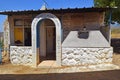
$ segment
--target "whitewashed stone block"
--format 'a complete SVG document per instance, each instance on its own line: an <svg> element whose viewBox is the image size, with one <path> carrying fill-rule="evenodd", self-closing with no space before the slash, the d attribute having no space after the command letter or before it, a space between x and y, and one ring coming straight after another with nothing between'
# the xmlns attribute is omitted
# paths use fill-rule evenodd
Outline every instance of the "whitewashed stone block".
<svg viewBox="0 0 120 80"><path fill-rule="evenodd" d="M110 58L114 55L112 54L113 52L114 51L109 51L107 55L106 53L106 57L109 58Z"/></svg>
<svg viewBox="0 0 120 80"><path fill-rule="evenodd" d="M15 46L11 46L10 49L10 59L12 64L19 65L32 65L32 51L31 47L21 47Z"/></svg>
<svg viewBox="0 0 120 80"><path fill-rule="evenodd" d="M111 63L112 61L113 48L111 47L107 47L109 48L62 48L62 65L66 66L77 65L85 65L98 64L107 63Z"/></svg>
<svg viewBox="0 0 120 80"><path fill-rule="evenodd" d="M70 59L72 60L69 60L69 64L67 65L76 65L77 63L74 59Z"/></svg>

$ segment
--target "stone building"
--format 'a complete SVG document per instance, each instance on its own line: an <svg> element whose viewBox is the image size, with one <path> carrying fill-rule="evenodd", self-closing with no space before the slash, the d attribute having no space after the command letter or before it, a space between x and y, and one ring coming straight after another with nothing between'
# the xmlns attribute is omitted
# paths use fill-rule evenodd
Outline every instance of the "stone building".
<svg viewBox="0 0 120 80"><path fill-rule="evenodd" d="M12 64L23 65L28 65L36 67L43 61L46 60L55 60L58 65L61 66L66 66L85 65L98 64L107 63L111 63L112 61L112 57L113 49L110 45L110 28L109 26L105 26L104 22L105 14L106 11L111 10L108 8L96 8L92 7L90 8L79 8L69 9L71 8L65 9L48 9L34 10L14 11L1 11L0 14L7 15L8 15L7 23L5 26L4 42L5 48L9 49L11 50L7 53L11 56L9 58Z"/></svg>

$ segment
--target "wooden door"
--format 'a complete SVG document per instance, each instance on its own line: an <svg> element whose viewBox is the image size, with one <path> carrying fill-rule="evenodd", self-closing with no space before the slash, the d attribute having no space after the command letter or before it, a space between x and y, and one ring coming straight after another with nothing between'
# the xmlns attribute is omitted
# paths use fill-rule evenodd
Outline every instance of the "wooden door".
<svg viewBox="0 0 120 80"><path fill-rule="evenodd" d="M47 56L54 55L55 55L55 51L56 43L55 36L56 38L55 31L55 27L47 27L46 30L46 48Z"/></svg>

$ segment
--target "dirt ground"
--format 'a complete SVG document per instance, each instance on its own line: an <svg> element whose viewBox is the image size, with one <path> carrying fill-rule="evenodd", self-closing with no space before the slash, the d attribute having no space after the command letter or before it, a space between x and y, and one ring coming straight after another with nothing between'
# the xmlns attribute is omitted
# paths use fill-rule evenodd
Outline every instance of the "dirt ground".
<svg viewBox="0 0 120 80"><path fill-rule="evenodd" d="M33 68L25 66L16 66L10 64L10 63L8 64L4 64L0 65L0 73L3 73L1 74L0 75L0 80L120 80L120 69L107 70L95 71L78 72L62 73L46 73L47 71L49 72L49 69L45 68ZM119 66L120 66L120 54L114 54L113 61L113 63ZM54 71L57 69L53 69Z"/></svg>
<svg viewBox="0 0 120 80"><path fill-rule="evenodd" d="M85 69L81 68L83 69L83 73L82 71L75 72L71 72L65 73L59 72L56 70L61 70L62 72L62 68L54 68L50 70L49 68L33 68L26 66L21 66L11 65L10 63L6 63L4 64L0 64L0 80L120 80L120 69L103 70L97 70L91 71L93 70L89 71L88 69L88 71L84 71L84 69L87 70L84 68ZM113 64L118 65L116 66L120 67L120 39L112 39L112 45L114 48L113 60ZM71 71L71 70L75 68L68 68L66 69ZM65 69L63 69L63 72L65 72Z"/></svg>
<svg viewBox="0 0 120 80"><path fill-rule="evenodd" d="M119 73L120 75L120 70L113 70L109 71L103 71L89 72L84 72L70 73L58 73L44 74L18 74L20 75L15 74L14 76L14 74L10 74L2 75L1 73L0 78L0 80L120 80L120 76Z"/></svg>

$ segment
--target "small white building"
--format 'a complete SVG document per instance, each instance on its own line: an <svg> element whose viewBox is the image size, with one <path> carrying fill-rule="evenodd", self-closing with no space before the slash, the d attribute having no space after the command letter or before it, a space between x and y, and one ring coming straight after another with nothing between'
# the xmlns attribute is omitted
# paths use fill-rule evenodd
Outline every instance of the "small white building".
<svg viewBox="0 0 120 80"><path fill-rule="evenodd" d="M88 8L60 9L54 9L34 10L14 11L6 11L0 12L0 14L7 15L8 15L8 18L7 23L5 26L5 31L4 29L5 37L4 41L5 48L10 48L10 53L9 51L10 56L10 60L12 64L23 65L28 65L38 67L36 66L46 59L55 60L58 65L63 66L87 65L95 64L110 63L112 62L112 57L113 49L110 45L110 28L109 26L105 26L104 22L105 14L106 11L111 10L108 8L96 8L90 7L92 8Z"/></svg>

